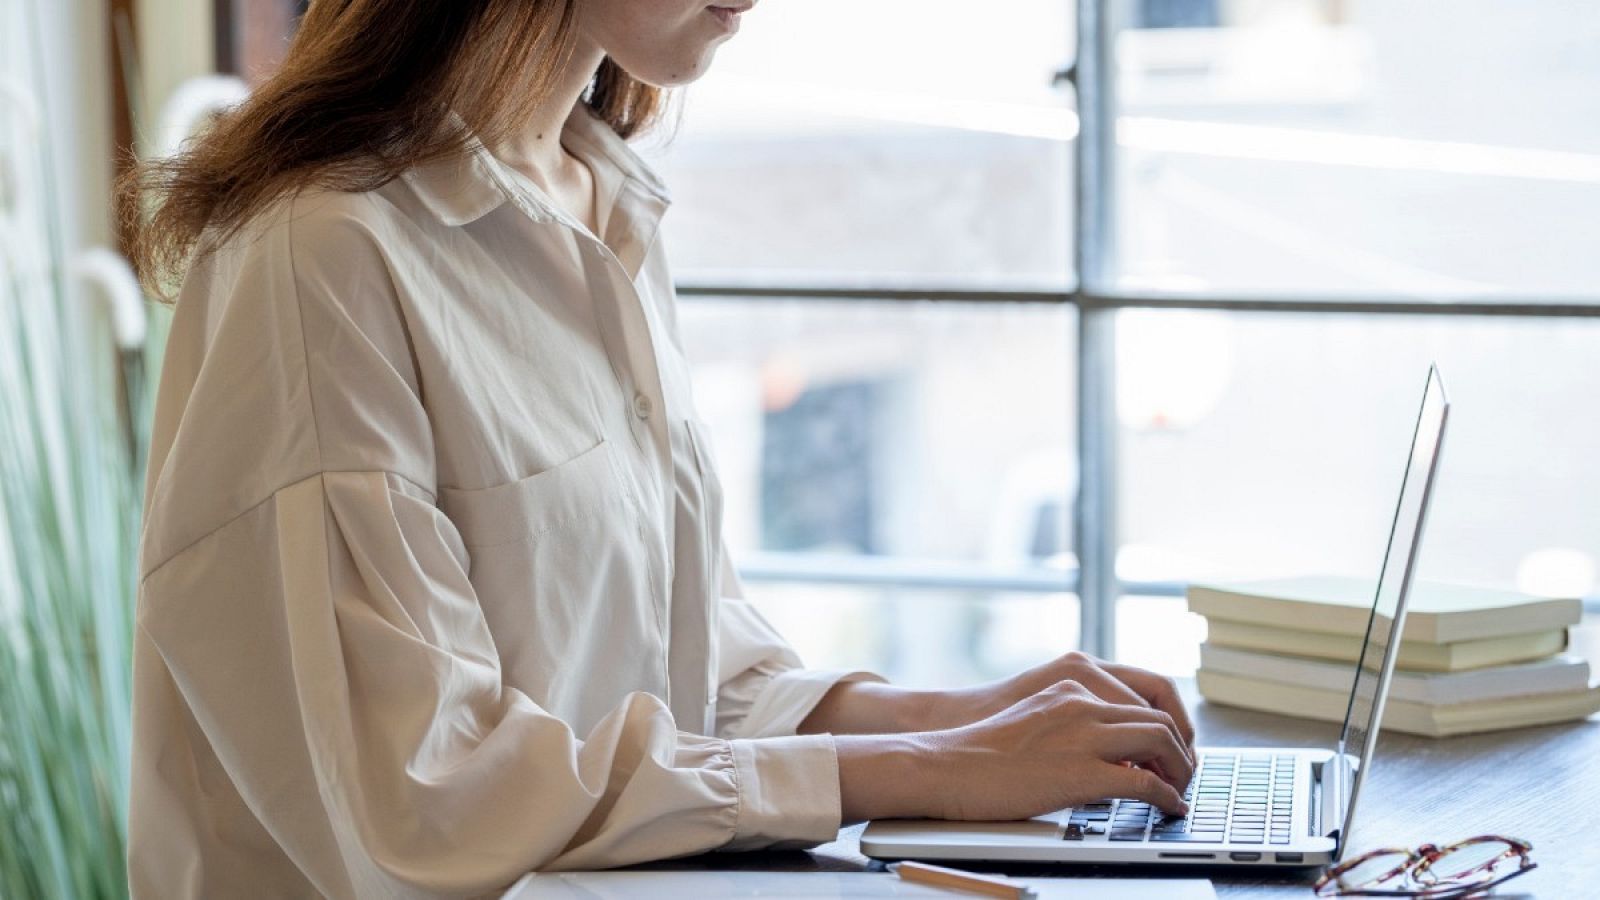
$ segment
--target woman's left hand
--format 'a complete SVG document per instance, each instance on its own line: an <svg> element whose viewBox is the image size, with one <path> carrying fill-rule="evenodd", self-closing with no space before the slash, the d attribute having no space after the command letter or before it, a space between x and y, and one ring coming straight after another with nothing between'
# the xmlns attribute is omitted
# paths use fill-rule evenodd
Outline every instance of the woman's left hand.
<svg viewBox="0 0 1600 900"><path fill-rule="evenodd" d="M1166 713L1172 720L1181 745L1193 756L1194 728L1173 680L1137 667L1109 662L1075 651L1007 678L974 687L942 691L917 692L920 713L914 714L915 730L939 730L958 727L982 720L1061 681L1076 682L1105 702L1153 708Z"/></svg>
<svg viewBox="0 0 1600 900"><path fill-rule="evenodd" d="M827 731L837 734L876 734L948 730L979 722L1063 681L1075 682L1104 702L1150 708L1165 712L1180 745L1193 757L1194 728L1173 680L1137 667L1103 661L1082 652L1072 652L1010 677L971 688L944 690L910 690L868 680L836 684L800 726L801 733Z"/></svg>

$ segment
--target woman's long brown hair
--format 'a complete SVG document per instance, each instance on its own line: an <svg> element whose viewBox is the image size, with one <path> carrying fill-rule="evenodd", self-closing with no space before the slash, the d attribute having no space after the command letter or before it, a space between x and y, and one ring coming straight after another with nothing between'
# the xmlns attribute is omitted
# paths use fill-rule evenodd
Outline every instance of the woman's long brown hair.
<svg viewBox="0 0 1600 900"><path fill-rule="evenodd" d="M192 260L214 248L275 200L309 186L356 192L379 188L410 167L464 152L474 135L490 145L506 138L549 97L553 82L573 52L577 0L313 0L280 70L254 91L249 101L220 119L173 157L136 165L118 184L118 211L133 237L129 253L136 272L153 295L165 297ZM662 105L662 91L630 76L607 58L583 100L624 139L651 123Z"/></svg>

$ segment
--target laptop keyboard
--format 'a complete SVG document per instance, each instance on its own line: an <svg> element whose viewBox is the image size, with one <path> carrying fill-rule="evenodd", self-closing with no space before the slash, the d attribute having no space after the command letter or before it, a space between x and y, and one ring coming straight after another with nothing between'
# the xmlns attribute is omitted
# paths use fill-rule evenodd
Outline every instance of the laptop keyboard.
<svg viewBox="0 0 1600 900"><path fill-rule="evenodd" d="M1064 837L1071 841L1104 834L1113 842L1214 843L1283 845L1291 842L1295 768L1294 755L1212 753L1201 756L1195 777L1183 795L1191 808L1187 817L1166 816L1147 803L1128 799L1103 801L1079 806L1071 812Z"/></svg>

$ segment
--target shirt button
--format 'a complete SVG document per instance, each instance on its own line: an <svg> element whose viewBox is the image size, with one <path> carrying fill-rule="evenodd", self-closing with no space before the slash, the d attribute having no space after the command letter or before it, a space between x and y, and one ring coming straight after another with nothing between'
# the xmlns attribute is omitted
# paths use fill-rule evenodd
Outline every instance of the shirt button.
<svg viewBox="0 0 1600 900"><path fill-rule="evenodd" d="M642 393L635 394L633 402L633 410L635 414L639 419L644 420L648 419L652 412L652 403L649 397Z"/></svg>

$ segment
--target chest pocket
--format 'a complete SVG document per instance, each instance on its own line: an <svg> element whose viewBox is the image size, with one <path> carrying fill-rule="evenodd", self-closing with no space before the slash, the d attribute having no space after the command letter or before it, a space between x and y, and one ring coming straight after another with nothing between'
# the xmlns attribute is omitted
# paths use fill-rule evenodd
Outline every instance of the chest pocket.
<svg viewBox="0 0 1600 900"><path fill-rule="evenodd" d="M462 532L463 542L470 548L485 548L540 540L543 536L578 521L602 515L608 508L620 506L622 497L612 465L612 447L606 440L566 462L516 481L479 489L441 489L440 506Z"/></svg>
<svg viewBox="0 0 1600 900"><path fill-rule="evenodd" d="M469 558L469 575L500 656L503 680L583 732L632 690L662 692L665 656L661 616L645 561L639 504L618 476L612 443L603 442L552 469L513 482L475 490L440 489L440 506L461 533Z"/></svg>

